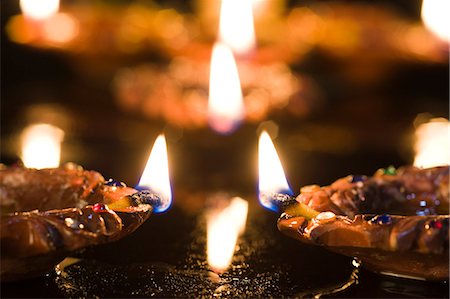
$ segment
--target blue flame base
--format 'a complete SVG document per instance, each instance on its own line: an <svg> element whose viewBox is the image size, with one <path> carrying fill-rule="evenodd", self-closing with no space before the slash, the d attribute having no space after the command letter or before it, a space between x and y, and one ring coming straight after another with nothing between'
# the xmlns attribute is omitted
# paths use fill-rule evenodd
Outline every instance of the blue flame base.
<svg viewBox="0 0 450 299"><path fill-rule="evenodd" d="M151 205L155 213L160 213L164 212L168 210L171 204L171 200L149 189L140 187L135 187L139 192L130 195L130 197L136 205L147 204Z"/></svg>
<svg viewBox="0 0 450 299"><path fill-rule="evenodd" d="M275 192L260 192L259 197L260 203L266 208L272 211L277 212L281 212L289 205L296 200L293 196L292 192L290 190L286 190L279 193Z"/></svg>

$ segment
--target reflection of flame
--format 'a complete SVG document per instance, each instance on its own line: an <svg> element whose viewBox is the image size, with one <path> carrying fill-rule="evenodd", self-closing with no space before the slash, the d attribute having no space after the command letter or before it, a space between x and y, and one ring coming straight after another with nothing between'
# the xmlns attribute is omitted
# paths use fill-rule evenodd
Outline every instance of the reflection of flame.
<svg viewBox="0 0 450 299"><path fill-rule="evenodd" d="M36 124L25 128L22 134L22 160L25 166L31 168L49 168L58 167L60 162L61 144L65 133L60 129L54 126L47 124Z"/></svg>
<svg viewBox="0 0 450 299"><path fill-rule="evenodd" d="M443 40L450 41L450 19L449 15L450 11L450 1L446 0L423 0L421 13L422 15L422 19L427 28Z"/></svg>
<svg viewBox="0 0 450 299"><path fill-rule="evenodd" d="M244 112L243 99L236 62L230 49L225 44L217 43L213 49L211 61L209 96L208 109L209 121L212 128L220 133L228 133L234 130L243 117Z"/></svg>
<svg viewBox="0 0 450 299"><path fill-rule="evenodd" d="M172 199L172 195L169 176L168 158L166 141L164 135L159 135L154 144L146 165L138 185L139 188L145 189L149 189L161 197L161 206L153 207L155 212L164 212L170 207Z"/></svg>
<svg viewBox="0 0 450 299"><path fill-rule="evenodd" d="M243 54L247 52L255 46L255 36L251 1L247 0L222 0L220 16L219 33L219 39L230 47L234 52Z"/></svg>
<svg viewBox="0 0 450 299"><path fill-rule="evenodd" d="M264 194L279 193L292 195L292 192L285 176L282 165L275 148L270 137L266 131L263 131L259 138L258 153L259 175L259 194ZM269 200L263 200L262 196L259 197L262 205L267 208L273 210L277 209L274 204Z"/></svg>
<svg viewBox="0 0 450 299"><path fill-rule="evenodd" d="M443 165L450 165L450 122L443 118L436 118L427 123L421 125L416 129L415 136L415 151L416 153L414 163L415 166L427 168L427 167L431 167Z"/></svg>
<svg viewBox="0 0 450 299"><path fill-rule="evenodd" d="M20 0L20 6L22 11L25 16L34 19L39 20L43 20L49 18L57 12L59 8L59 0Z"/></svg>
<svg viewBox="0 0 450 299"><path fill-rule="evenodd" d="M228 206L222 210L218 211L213 211L208 215L207 224L207 253L208 263L213 270L219 272L225 271L230 264L234 253L238 237L238 236L244 232L248 210L248 202L238 197L233 198Z"/></svg>

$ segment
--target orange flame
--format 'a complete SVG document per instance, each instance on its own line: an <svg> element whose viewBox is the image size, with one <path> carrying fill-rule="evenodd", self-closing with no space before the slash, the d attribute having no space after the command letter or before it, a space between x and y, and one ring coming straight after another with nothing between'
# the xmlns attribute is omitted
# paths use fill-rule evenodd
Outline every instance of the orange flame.
<svg viewBox="0 0 450 299"><path fill-rule="evenodd" d="M280 193L293 195L291 189L287 181L282 165L277 153L274 145L269 135L266 131L263 131L260 136L259 140L258 153L259 177L259 194L265 193L267 194L274 193ZM271 210L277 210L275 203L271 202L269 197L267 200L263 200L264 197L260 196L260 201L263 206Z"/></svg>
<svg viewBox="0 0 450 299"><path fill-rule="evenodd" d="M446 0L423 0L422 5L421 13L423 22L428 29L441 39L445 41L450 42L450 19L449 15L450 11L450 1Z"/></svg>
<svg viewBox="0 0 450 299"><path fill-rule="evenodd" d="M238 72L235 60L231 50L225 45L220 43L216 43L213 49L211 61L209 96L208 107L209 125L215 130L220 133L226 134L231 132L235 129L242 119L244 114L244 108L243 99Z"/></svg>
<svg viewBox="0 0 450 299"><path fill-rule="evenodd" d="M44 37L48 40L55 43L66 43L72 40L78 35L79 31L79 25L75 18L69 14L63 13L59 13L44 21L42 30Z"/></svg>
<svg viewBox="0 0 450 299"><path fill-rule="evenodd" d="M222 0L220 13L219 36L220 41L226 44L236 53L245 54L255 46L255 36L252 6L252 2L248 0L242 0L238 1L234 0Z"/></svg>
<svg viewBox="0 0 450 299"><path fill-rule="evenodd" d="M59 8L59 0L20 0L20 6L22 11L25 16L35 20L44 20L51 17L58 12Z"/></svg>
<svg viewBox="0 0 450 299"><path fill-rule="evenodd" d="M426 168L430 167L446 165L450 165L450 122L444 118L434 118L429 122L422 124L416 129L415 136L415 153L414 165L418 167L422 167Z"/></svg>
<svg viewBox="0 0 450 299"><path fill-rule="evenodd" d="M159 195L161 199L161 205L157 207L153 207L155 212L164 212L170 207L172 200L172 195L170 182L168 160L166 140L164 135L159 135L154 144L146 165L138 185L139 188L149 189Z"/></svg>
<svg viewBox="0 0 450 299"><path fill-rule="evenodd" d="M29 168L35 168L39 169L44 168L51 168L58 167L60 162L61 148L61 143L64 137L64 132L60 129L54 126L47 124L34 124L24 129L21 136L22 142L22 160L25 166Z"/></svg>

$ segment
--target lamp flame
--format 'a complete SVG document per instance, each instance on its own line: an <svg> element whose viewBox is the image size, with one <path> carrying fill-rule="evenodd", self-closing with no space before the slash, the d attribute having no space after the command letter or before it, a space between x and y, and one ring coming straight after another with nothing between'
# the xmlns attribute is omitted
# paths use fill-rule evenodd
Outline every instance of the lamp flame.
<svg viewBox="0 0 450 299"><path fill-rule="evenodd" d="M220 13L219 32L219 40L228 45L235 53L244 54L251 50L255 45L255 34L253 17L252 6L252 2L248 0L243 0L239 1L233 0L222 0Z"/></svg>
<svg viewBox="0 0 450 299"><path fill-rule="evenodd" d="M428 29L441 39L447 42L450 42L450 19L448 15L450 11L450 1L446 0L423 0L422 5L421 14L423 22Z"/></svg>
<svg viewBox="0 0 450 299"><path fill-rule="evenodd" d="M78 35L79 31L79 25L75 18L69 14L63 13L58 13L45 21L42 28L44 37L50 41L57 43L66 43L72 40Z"/></svg>
<svg viewBox="0 0 450 299"><path fill-rule="evenodd" d="M137 187L139 189L149 189L160 197L160 204L157 206L153 206L154 212L160 213L165 211L170 207L172 200L172 195L169 174L168 160L166 140L162 134L157 137L150 154L146 165Z"/></svg>
<svg viewBox="0 0 450 299"><path fill-rule="evenodd" d="M47 124L34 124L24 129L21 136L22 150L22 160L25 166L29 168L35 168L39 169L44 168L51 168L58 167L60 162L61 148L61 143L64 137L64 132L60 129L54 126Z"/></svg>
<svg viewBox="0 0 450 299"><path fill-rule="evenodd" d="M216 131L223 134L231 133L238 125L242 119L244 114L244 108L243 99L237 67L233 54L229 47L221 43L216 43L213 49L211 61L210 80L209 92L208 111L209 123L212 128Z"/></svg>
<svg viewBox="0 0 450 299"><path fill-rule="evenodd" d="M415 136L415 153L414 165L418 167L422 167L426 168L430 167L446 165L450 165L450 123L447 119L441 118L435 118L429 122L422 124L416 129Z"/></svg>
<svg viewBox="0 0 450 299"><path fill-rule="evenodd" d="M213 270L217 272L223 272L229 267L235 250L238 237L244 232L248 210L248 202L241 198L236 197L231 200L230 205L219 211L211 211L207 218L207 259L208 263Z"/></svg>
<svg viewBox="0 0 450 299"><path fill-rule="evenodd" d="M20 0L20 7L22 11L25 16L35 20L44 20L49 18L58 12L59 8L59 0Z"/></svg>
<svg viewBox="0 0 450 299"><path fill-rule="evenodd" d="M258 151L259 179L259 195L260 202L264 207L273 211L277 211L278 207L273 201L275 197L269 196L261 196L276 193L293 195L292 191L288 183L280 160L277 153L274 145L269 135L266 131L263 131L260 136L259 140Z"/></svg>

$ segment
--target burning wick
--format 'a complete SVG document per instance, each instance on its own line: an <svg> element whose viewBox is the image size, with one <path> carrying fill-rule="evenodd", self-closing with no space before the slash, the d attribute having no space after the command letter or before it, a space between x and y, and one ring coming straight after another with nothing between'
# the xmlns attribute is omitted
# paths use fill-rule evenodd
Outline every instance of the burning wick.
<svg viewBox="0 0 450 299"><path fill-rule="evenodd" d="M264 207L274 211L280 210L280 206L291 201L293 193L288 183L280 160L274 145L269 135L266 131L263 131L260 136L259 140L258 149L259 181L259 198L261 203Z"/></svg>
<svg viewBox="0 0 450 299"><path fill-rule="evenodd" d="M140 190L140 192L134 194L130 197L139 203L142 202L152 205L154 212L159 213L166 211L170 206L172 202L172 195L169 174L168 158L166 140L164 135L159 135L154 144L148 159L144 170L136 189Z"/></svg>
<svg viewBox="0 0 450 299"><path fill-rule="evenodd" d="M269 135L266 131L262 131L259 139L258 152L259 176L259 198L260 202L265 208L277 212L287 212L291 214L301 215L306 218L309 219L316 217L319 213L313 209L309 208L307 205L297 202L288 183L280 160L277 153L274 145Z"/></svg>

